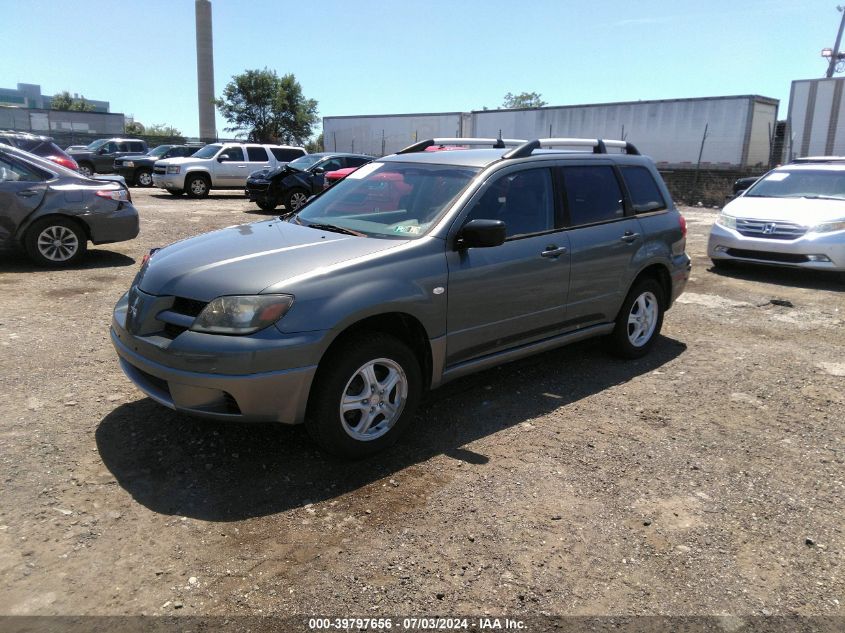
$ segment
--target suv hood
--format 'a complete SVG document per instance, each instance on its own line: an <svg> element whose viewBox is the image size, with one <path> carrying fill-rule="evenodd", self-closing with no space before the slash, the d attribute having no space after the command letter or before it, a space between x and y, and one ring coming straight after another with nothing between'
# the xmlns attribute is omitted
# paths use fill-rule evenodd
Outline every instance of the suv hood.
<svg viewBox="0 0 845 633"><path fill-rule="evenodd" d="M171 158L156 160L156 164L167 165L179 165L187 163L201 162L206 161L213 160L211 159L206 159L191 157L173 157Z"/></svg>
<svg viewBox="0 0 845 633"><path fill-rule="evenodd" d="M163 296L178 296L208 302L221 295L258 294L269 287L317 269L404 245L406 240L381 239L351 236L319 230L276 219L230 227L175 243L156 252L150 260L139 283L140 289L149 294Z"/></svg>
<svg viewBox="0 0 845 633"><path fill-rule="evenodd" d="M845 218L845 200L808 199L804 198L774 198L747 196L742 196L733 200L724 207L723 212L728 215L740 218L788 222L806 226L814 226L820 223Z"/></svg>

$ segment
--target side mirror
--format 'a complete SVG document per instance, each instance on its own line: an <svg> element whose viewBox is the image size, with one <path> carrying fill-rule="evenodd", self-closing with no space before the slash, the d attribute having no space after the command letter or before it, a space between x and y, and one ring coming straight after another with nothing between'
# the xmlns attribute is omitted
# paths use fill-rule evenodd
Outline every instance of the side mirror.
<svg viewBox="0 0 845 633"><path fill-rule="evenodd" d="M326 171L321 167L318 167L313 169L313 173L316 174L322 174Z"/></svg>
<svg viewBox="0 0 845 633"><path fill-rule="evenodd" d="M506 240L506 226L504 222L500 220L484 219L476 219L469 222L463 226L459 233L456 245L458 249L492 247L500 245Z"/></svg>
<svg viewBox="0 0 845 633"><path fill-rule="evenodd" d="M739 190L734 193L734 197L738 197L744 194L747 189L742 189L740 190Z"/></svg>
<svg viewBox="0 0 845 633"><path fill-rule="evenodd" d="M230 160L230 159L229 155L224 153L218 156L217 161L218 162L222 163L222 162Z"/></svg>

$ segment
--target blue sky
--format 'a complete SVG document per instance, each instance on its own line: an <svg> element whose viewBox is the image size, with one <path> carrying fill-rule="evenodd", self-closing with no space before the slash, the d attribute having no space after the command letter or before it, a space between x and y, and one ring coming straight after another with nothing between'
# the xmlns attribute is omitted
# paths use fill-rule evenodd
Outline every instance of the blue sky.
<svg viewBox="0 0 845 633"><path fill-rule="evenodd" d="M248 68L269 68L296 75L306 95L319 101L320 116L455 111L499 107L506 92L538 91L550 105L754 94L780 99L779 119L786 117L791 80L823 77L826 67L819 50L832 47L840 19L835 0L660 0L320 0L313 2L278 0L213 0L215 91L219 95L231 76ZM18 82L40 84L46 94L67 90L111 102L111 111L128 113L143 123L168 123L193 136L198 132L193 0L84 0L0 0L0 37L5 53L0 69L0 87L15 87ZM218 129L221 135L226 124L218 114Z"/></svg>

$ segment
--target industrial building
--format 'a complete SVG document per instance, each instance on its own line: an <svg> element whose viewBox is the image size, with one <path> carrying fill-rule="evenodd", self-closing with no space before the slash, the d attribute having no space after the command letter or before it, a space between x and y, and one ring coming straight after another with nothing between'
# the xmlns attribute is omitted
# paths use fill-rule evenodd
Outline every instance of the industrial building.
<svg viewBox="0 0 845 633"><path fill-rule="evenodd" d="M324 143L326 150L362 152L376 156L394 152L420 139L439 137L497 137L512 138L579 137L629 140L662 167L688 167L696 165L700 159L702 167L731 169L768 166L772 160L772 145L777 122L778 100L755 95L744 95L690 99L659 100L536 108L417 114L323 117Z"/></svg>
<svg viewBox="0 0 845 633"><path fill-rule="evenodd" d="M33 109L40 109L49 110L51 106L52 95L46 95L42 94L40 85L32 84L18 83L16 89L4 88L0 88L0 105L26 108ZM93 107L93 112L100 113L109 113L109 101L92 100L85 97L86 102ZM74 94L73 98L81 98L80 95Z"/></svg>

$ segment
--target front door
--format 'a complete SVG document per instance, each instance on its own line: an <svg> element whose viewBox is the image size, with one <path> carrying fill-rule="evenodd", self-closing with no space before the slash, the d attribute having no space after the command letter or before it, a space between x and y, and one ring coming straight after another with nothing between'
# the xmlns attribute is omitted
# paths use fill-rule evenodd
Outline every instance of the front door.
<svg viewBox="0 0 845 633"><path fill-rule="evenodd" d="M219 156L225 155L228 157L220 162L217 169L217 181L221 186L228 187L245 186L246 180L248 176L248 171L246 159L243 149L239 146L228 146L223 149Z"/></svg>
<svg viewBox="0 0 845 633"><path fill-rule="evenodd" d="M475 219L496 219L505 221L508 238L502 245L486 248L472 248L448 252L447 257L449 272L447 324L448 331L446 365L450 365L553 335L561 330L566 319L565 309L570 264L568 235L559 225L554 199L551 168L512 169L492 181L475 196L462 223Z"/></svg>

